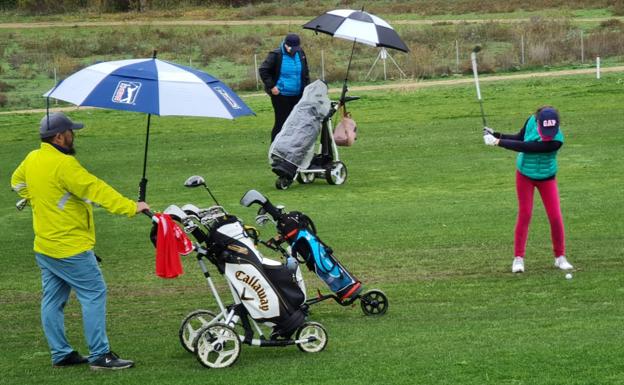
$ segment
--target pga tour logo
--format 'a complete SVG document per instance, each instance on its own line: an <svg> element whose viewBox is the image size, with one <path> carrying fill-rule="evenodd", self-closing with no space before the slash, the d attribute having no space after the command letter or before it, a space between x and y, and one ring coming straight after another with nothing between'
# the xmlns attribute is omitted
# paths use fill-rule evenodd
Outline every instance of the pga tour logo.
<svg viewBox="0 0 624 385"><path fill-rule="evenodd" d="M117 86L112 98L112 101L115 103L130 104L131 105L135 104L135 101L141 87L141 82L120 81Z"/></svg>
<svg viewBox="0 0 624 385"><path fill-rule="evenodd" d="M214 91L221 95L232 108L233 109L241 109L241 106L233 99L232 98L227 91L220 87L213 87Z"/></svg>

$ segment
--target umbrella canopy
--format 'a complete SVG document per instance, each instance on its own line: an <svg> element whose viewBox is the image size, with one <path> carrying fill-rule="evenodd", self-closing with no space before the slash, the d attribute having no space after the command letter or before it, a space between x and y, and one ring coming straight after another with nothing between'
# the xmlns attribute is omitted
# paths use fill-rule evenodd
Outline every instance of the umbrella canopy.
<svg viewBox="0 0 624 385"><path fill-rule="evenodd" d="M44 96L66 101L81 106L89 106L120 110L134 111L164 116L169 115L211 117L231 119L241 116L254 114L252 110L227 86L207 73L188 67L153 58L103 62L89 66L71 75L45 94Z"/></svg>
<svg viewBox="0 0 624 385"><path fill-rule="evenodd" d="M230 119L247 115L254 115L253 111L228 87L219 80L204 72L188 67L156 59L156 51L154 57L147 59L137 59L103 62L89 66L73 74L60 82L43 96L69 102L79 106L90 106L118 110L142 112L148 114L142 178L139 184L139 201L145 201L147 185L146 172L151 114L164 116L168 115L185 116L210 117Z"/></svg>
<svg viewBox="0 0 624 385"><path fill-rule="evenodd" d="M399 50L405 52L409 51L408 47L400 38L396 32L387 22L380 18L367 12L347 9L339 9L330 11L304 24L303 28L325 33L336 37L372 46L383 47Z"/></svg>

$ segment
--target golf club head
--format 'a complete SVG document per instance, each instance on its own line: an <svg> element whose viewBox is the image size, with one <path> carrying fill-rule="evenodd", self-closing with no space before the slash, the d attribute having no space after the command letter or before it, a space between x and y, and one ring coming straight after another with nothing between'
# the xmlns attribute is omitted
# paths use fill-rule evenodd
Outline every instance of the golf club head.
<svg viewBox="0 0 624 385"><path fill-rule="evenodd" d="M198 175L193 175L186 179L185 183L184 181L184 186L187 187L192 187L205 186L205 181L203 177Z"/></svg>
<svg viewBox="0 0 624 385"><path fill-rule="evenodd" d="M483 48L479 45L477 45L473 48L472 52L476 54L477 53L481 51L482 49Z"/></svg>
<svg viewBox="0 0 624 385"><path fill-rule="evenodd" d="M170 205L165 209L163 213L170 215L173 218L179 221L181 221L185 220L188 216L188 214L179 207L175 205Z"/></svg>
<svg viewBox="0 0 624 385"><path fill-rule="evenodd" d="M193 215L199 218L200 217L201 217L200 213L201 211L198 207L192 204L186 204L180 208L186 213L190 215Z"/></svg>
<svg viewBox="0 0 624 385"><path fill-rule="evenodd" d="M16 208L18 211L22 211L28 203L28 199L24 198L16 202Z"/></svg>
<svg viewBox="0 0 624 385"><path fill-rule="evenodd" d="M269 222L273 222L272 218L267 214L263 214L261 215L257 215L255 218L255 222L260 226L264 226Z"/></svg>
<svg viewBox="0 0 624 385"><path fill-rule="evenodd" d="M255 203L260 204L258 205L263 205L268 201L267 198L262 195L262 194L255 190L248 190L240 200L240 204L246 207L248 207Z"/></svg>

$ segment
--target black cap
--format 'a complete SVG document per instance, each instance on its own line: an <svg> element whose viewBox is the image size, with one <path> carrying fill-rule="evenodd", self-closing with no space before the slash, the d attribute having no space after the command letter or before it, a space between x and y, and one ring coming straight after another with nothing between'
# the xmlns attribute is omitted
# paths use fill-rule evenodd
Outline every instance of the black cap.
<svg viewBox="0 0 624 385"><path fill-rule="evenodd" d="M48 138L60 133L64 132L68 130L79 130L85 126L81 123L75 123L70 120L64 113L60 112L56 112L47 114L41 119L40 126L40 138Z"/></svg>
<svg viewBox="0 0 624 385"><path fill-rule="evenodd" d="M287 35L284 41L285 44L293 48L299 47L300 45L300 38L297 34L291 33Z"/></svg>

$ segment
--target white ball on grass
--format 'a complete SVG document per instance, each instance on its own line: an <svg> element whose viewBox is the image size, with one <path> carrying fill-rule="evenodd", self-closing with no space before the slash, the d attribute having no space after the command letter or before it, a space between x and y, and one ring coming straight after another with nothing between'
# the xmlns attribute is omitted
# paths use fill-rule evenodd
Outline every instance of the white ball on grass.
<svg viewBox="0 0 624 385"><path fill-rule="evenodd" d="M573 278L573 275L571 273L567 273L565 276L565 278L569 280Z"/></svg>

